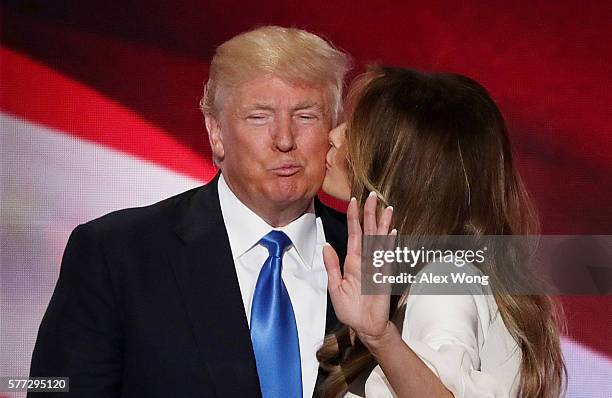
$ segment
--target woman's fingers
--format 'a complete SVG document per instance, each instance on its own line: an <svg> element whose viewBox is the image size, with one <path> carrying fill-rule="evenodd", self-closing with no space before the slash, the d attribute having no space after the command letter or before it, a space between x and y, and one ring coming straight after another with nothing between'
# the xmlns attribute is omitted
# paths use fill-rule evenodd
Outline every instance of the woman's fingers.
<svg viewBox="0 0 612 398"><path fill-rule="evenodd" d="M366 200L364 207L364 235L377 235L377 201L376 192L372 191Z"/></svg>
<svg viewBox="0 0 612 398"><path fill-rule="evenodd" d="M347 210L348 241L347 244L347 256L344 266L344 278L348 278L352 280L355 278L359 279L361 275L362 239L362 235L388 235L392 219L393 208L389 206L381 212L380 219L377 215L377 196L373 191L366 200L364 208L363 233L362 231L358 204L356 198L351 198ZM370 249L366 248L366 252Z"/></svg>
<svg viewBox="0 0 612 398"><path fill-rule="evenodd" d="M372 191L366 200L364 207L364 235L387 235L392 221L393 207L389 206L380 212L380 216L377 215L377 203L378 201L376 193Z"/></svg>
<svg viewBox="0 0 612 398"><path fill-rule="evenodd" d="M393 208L392 206L388 206L388 207L384 209L381 213L381 214L380 218L378 222L378 226L377 235L387 235L389 232L389 228L391 224L393 212Z"/></svg>
<svg viewBox="0 0 612 398"><path fill-rule="evenodd" d="M352 198L348 206L347 211L347 222L348 234L347 251L347 255L355 255L359 257L361 256L361 243L362 233L361 226L359 218L359 212L357 202L355 198Z"/></svg>
<svg viewBox="0 0 612 398"><path fill-rule="evenodd" d="M330 294L334 294L340 287L342 280L342 276L339 263L339 259L335 250L330 244L326 243L323 250L323 258L325 266L328 276L328 287Z"/></svg>

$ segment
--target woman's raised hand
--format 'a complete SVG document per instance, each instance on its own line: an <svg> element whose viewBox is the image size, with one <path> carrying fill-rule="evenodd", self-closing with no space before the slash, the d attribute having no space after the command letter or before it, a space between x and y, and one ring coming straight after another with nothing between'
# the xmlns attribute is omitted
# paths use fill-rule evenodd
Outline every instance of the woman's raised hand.
<svg viewBox="0 0 612 398"><path fill-rule="evenodd" d="M340 269L339 260L335 251L330 245L326 245L323 252L324 261L328 276L328 288L331 300L339 320L353 329L364 343L382 336L389 326L389 310L390 296L385 294L371 295L361 295L361 277L362 235L394 235L398 232L394 230L389 233L393 210L390 205L377 216L377 198L375 193L371 193L364 206L364 217L363 233L361 226L356 198L352 198L348 206L347 214L348 237L346 258L344 264L344 275Z"/></svg>

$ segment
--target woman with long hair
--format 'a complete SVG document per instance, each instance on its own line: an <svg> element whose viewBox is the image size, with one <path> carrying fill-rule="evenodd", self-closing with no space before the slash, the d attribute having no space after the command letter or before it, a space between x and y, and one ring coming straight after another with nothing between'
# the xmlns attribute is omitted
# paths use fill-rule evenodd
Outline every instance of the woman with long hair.
<svg viewBox="0 0 612 398"><path fill-rule="evenodd" d="M492 280L490 294L436 295L415 293L410 288L401 296L361 295L361 235L444 236L530 235L538 232L537 217L512 159L511 147L502 115L485 89L472 79L457 74L425 73L399 68L374 68L355 80L347 97L347 122L331 132L324 191L335 197L350 201L347 212L349 234L347 255L342 272L334 249L326 245L324 257L329 279L329 292L338 318L344 326L326 337L318 357L328 376L321 389L324 396L409 397L558 397L563 391L566 372L560 347L558 310L551 298L544 295L515 294L503 285L505 269L493 260L480 267Z"/></svg>

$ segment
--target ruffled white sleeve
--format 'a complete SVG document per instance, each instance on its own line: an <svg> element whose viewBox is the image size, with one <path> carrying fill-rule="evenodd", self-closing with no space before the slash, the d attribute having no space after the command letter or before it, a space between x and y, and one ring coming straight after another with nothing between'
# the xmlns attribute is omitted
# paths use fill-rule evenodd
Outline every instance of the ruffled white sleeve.
<svg viewBox="0 0 612 398"><path fill-rule="evenodd" d="M478 294L450 295L435 295L419 294L419 288L412 290L406 301L406 309L402 332L402 337L409 346L440 379L443 384L457 397L475 398L486 397L515 397L516 393L520 359L520 351L505 327L497 309L493 296Z"/></svg>

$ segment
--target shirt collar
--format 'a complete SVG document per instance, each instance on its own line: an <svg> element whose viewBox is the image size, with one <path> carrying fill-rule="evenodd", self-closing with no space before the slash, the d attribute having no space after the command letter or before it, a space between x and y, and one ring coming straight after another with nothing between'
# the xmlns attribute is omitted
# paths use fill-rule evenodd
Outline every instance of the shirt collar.
<svg viewBox="0 0 612 398"><path fill-rule="evenodd" d="M313 203L311 203L310 210L305 213L284 227L275 228L270 225L239 200L229 187L222 174L218 180L218 191L222 214L225 224L234 261L256 245L262 237L274 229L284 231L292 242L299 256L307 268L311 269L316 248L317 232L316 218Z"/></svg>

